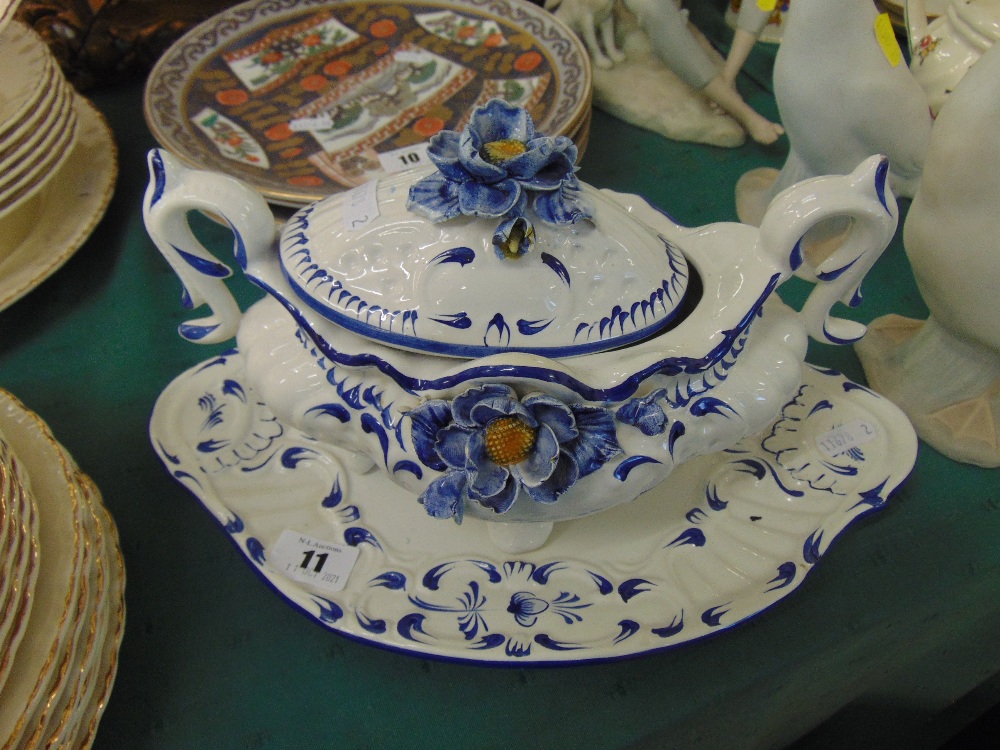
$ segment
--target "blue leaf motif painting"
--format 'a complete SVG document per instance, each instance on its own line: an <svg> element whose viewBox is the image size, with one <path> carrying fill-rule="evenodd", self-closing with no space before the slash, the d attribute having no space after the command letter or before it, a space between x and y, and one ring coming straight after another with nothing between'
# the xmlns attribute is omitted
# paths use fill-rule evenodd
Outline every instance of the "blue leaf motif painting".
<svg viewBox="0 0 1000 750"><path fill-rule="evenodd" d="M349 422L351 418L350 412L343 405L334 403L327 403L318 405L307 410L305 414L315 414L333 417L343 423Z"/></svg>
<svg viewBox="0 0 1000 750"><path fill-rule="evenodd" d="M624 582L617 588L623 602L627 602L635 596L650 590L649 588L644 588L644 586L648 586L652 587L652 584L648 580L640 578L634 578Z"/></svg>
<svg viewBox="0 0 1000 750"><path fill-rule="evenodd" d="M224 529L228 534L236 534L241 532L245 529L244 523L238 515L233 514L232 518L225 524Z"/></svg>
<svg viewBox="0 0 1000 750"><path fill-rule="evenodd" d="M787 587L794 581L797 571L797 567L795 563L791 561L787 561L779 566L777 570L777 575L768 583L772 585L765 591L771 591Z"/></svg>
<svg viewBox="0 0 1000 750"><path fill-rule="evenodd" d="M419 640L415 634L420 634L425 635L423 628L423 624L427 616L420 613L412 613L401 617L397 624L397 633L408 640L415 641Z"/></svg>
<svg viewBox="0 0 1000 750"><path fill-rule="evenodd" d="M535 636L534 641L541 646L548 649L558 651L568 651L580 649L584 647L575 643L557 641L550 636L543 633Z"/></svg>
<svg viewBox="0 0 1000 750"><path fill-rule="evenodd" d="M334 482L330 492L321 502L322 507L327 508L334 508L338 506L343 499L343 492L341 487L339 475L338 475Z"/></svg>
<svg viewBox="0 0 1000 750"><path fill-rule="evenodd" d="M706 543L706 538L704 532L700 529L692 527L686 530L676 537L673 541L666 545L668 547L676 547L690 545L697 547L704 547Z"/></svg>
<svg viewBox="0 0 1000 750"><path fill-rule="evenodd" d="M330 624L336 622L342 618L344 614L343 609L335 603L327 599L319 597L313 597L314 602L320 607L319 617L322 622Z"/></svg>
<svg viewBox="0 0 1000 750"><path fill-rule="evenodd" d="M473 324L471 319L466 312L458 312L460 313L447 314L437 318L432 318L433 321L453 328L462 330L470 328Z"/></svg>
<svg viewBox="0 0 1000 750"><path fill-rule="evenodd" d="M370 580L370 585L382 587L392 590L401 590L405 589L406 583L406 578L405 574L395 571L388 571Z"/></svg>
<svg viewBox="0 0 1000 750"><path fill-rule="evenodd" d="M355 613L358 623L364 630L377 635L381 635L387 631L387 625L384 619L372 619L359 611Z"/></svg>
<svg viewBox="0 0 1000 750"><path fill-rule="evenodd" d="M461 266L467 265L471 263L475 260L475 253L472 248L461 246L443 251L430 260L429 265L449 263L455 263Z"/></svg>
<svg viewBox="0 0 1000 750"><path fill-rule="evenodd" d="M682 610L679 615L675 616L673 620L667 625L651 629L651 632L662 638L667 638L672 637L680 633L684 627L684 614Z"/></svg>
<svg viewBox="0 0 1000 750"><path fill-rule="evenodd" d="M661 464L660 460L644 455L635 455L627 458L620 462L613 472L614 477L618 480L623 482L627 480L632 470L638 466L651 463L656 464Z"/></svg>
<svg viewBox="0 0 1000 750"><path fill-rule="evenodd" d="M728 613L728 603L720 606L713 607L703 612L701 618L704 623L710 627L717 627L721 625L721 618Z"/></svg>
<svg viewBox="0 0 1000 750"><path fill-rule="evenodd" d="M200 442L196 446L197 450L204 453L212 453L221 450L231 444L226 440L221 440L212 439Z"/></svg>
<svg viewBox="0 0 1000 750"><path fill-rule="evenodd" d="M557 258L547 253L542 252L539 257L545 265L555 272L558 277L565 283L567 287L571 286L571 281L569 273L564 264Z"/></svg>
<svg viewBox="0 0 1000 750"><path fill-rule="evenodd" d="M537 621L538 615L549 608L549 604L544 600L525 592L517 592L511 598L507 611L513 614L517 623L523 627L532 627Z"/></svg>
<svg viewBox="0 0 1000 750"><path fill-rule="evenodd" d="M302 447L292 447L285 450L281 456L281 463L285 468L294 469L300 462L314 457L317 455L315 451Z"/></svg>
<svg viewBox="0 0 1000 750"><path fill-rule="evenodd" d="M221 279L228 278L232 273L231 269L224 265L213 259L207 259L197 256L173 246L173 248L184 262L203 275Z"/></svg>
<svg viewBox="0 0 1000 750"><path fill-rule="evenodd" d="M248 537L245 542L245 546L250 557L253 560L259 565L263 565L265 561L265 553L263 545L259 540L253 537Z"/></svg>
<svg viewBox="0 0 1000 750"><path fill-rule="evenodd" d="M361 527L352 527L344 530L344 537L345 541L349 546L356 547L363 543L367 543L378 549L383 549L373 533L366 529Z"/></svg>
<svg viewBox="0 0 1000 750"><path fill-rule="evenodd" d="M621 630L618 636L613 640L617 644L629 638L639 631L641 627L638 623L632 620L623 620L619 622Z"/></svg>
<svg viewBox="0 0 1000 750"><path fill-rule="evenodd" d="M504 644L507 640L505 635L498 633L492 633L486 635L469 647L475 650L486 650L496 648Z"/></svg>

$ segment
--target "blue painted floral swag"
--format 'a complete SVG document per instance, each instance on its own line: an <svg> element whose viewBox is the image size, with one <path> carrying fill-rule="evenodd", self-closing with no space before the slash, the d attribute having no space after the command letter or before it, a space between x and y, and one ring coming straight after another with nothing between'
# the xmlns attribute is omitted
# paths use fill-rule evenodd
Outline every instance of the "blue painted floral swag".
<svg viewBox="0 0 1000 750"><path fill-rule="evenodd" d="M443 130L431 137L428 154L438 171L418 181L410 187L407 208L436 223L462 215L501 219L493 236L494 249L501 258L518 258L529 250L534 240L534 226L528 215L529 202L535 217L548 224L568 224L593 217L594 206L582 192L575 171L577 148L566 136L547 137L537 134L531 117L525 109L513 106L498 98L473 110L469 124L462 132Z"/></svg>
<svg viewBox="0 0 1000 750"><path fill-rule="evenodd" d="M510 387L500 384L487 384L467 391L451 401L431 400L409 413L412 421L411 435L417 455L425 465L444 474L431 482L419 498L429 515L461 522L466 499L501 513L508 511L521 493L537 502L553 503L581 478L597 470L611 458L621 453L612 412L597 406L569 405L540 392L519 399Z"/></svg>

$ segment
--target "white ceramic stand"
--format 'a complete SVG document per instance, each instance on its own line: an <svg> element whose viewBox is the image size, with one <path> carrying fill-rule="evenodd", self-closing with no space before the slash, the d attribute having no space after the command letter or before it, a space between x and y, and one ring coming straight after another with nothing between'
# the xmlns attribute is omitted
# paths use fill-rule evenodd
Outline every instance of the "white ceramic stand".
<svg viewBox="0 0 1000 750"><path fill-rule="evenodd" d="M872 386L895 401L909 416L923 439L955 460L991 467L1000 466L1000 310L996 298L1000 277L1000 214L997 210L997 197L1000 193L1000 133L995 126L1000 116L1000 92L995 84L1000 72L1000 49L991 48L961 80L936 121L927 154L923 181L911 207L904 228L904 241L917 283L931 313L925 322L894 316L879 318L870 325L867 338L855 346Z"/></svg>
<svg viewBox="0 0 1000 750"><path fill-rule="evenodd" d="M861 517L885 507L914 466L917 439L904 415L888 400L835 374L806 367L803 385L772 426L726 450L689 461L635 502L560 524L542 548L520 553L496 548L492 540L497 522L466 517L461 525L428 516L414 496L379 471L353 475L322 444L278 423L246 379L241 354L230 353L202 363L176 378L157 400L149 427L153 445L169 474L198 498L254 569L283 598L323 626L360 640L407 653L486 664L533 665L581 663L647 654L717 634L769 608L797 589L842 533ZM297 553L302 537L328 546L340 559L336 580L300 570Z"/></svg>

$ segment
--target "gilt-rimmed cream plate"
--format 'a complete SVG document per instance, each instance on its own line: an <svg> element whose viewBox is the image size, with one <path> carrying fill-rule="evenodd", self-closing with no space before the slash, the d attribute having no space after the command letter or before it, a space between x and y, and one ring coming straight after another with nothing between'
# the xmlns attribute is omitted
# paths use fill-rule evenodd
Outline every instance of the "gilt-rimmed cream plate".
<svg viewBox="0 0 1000 750"><path fill-rule="evenodd" d="M37 534L37 519L30 493L26 474L7 443L0 434L0 503L3 510L3 521L0 533L0 553L4 566L0 574L0 644L4 644L14 617L16 606L36 558ZM0 672L4 655L0 652Z"/></svg>
<svg viewBox="0 0 1000 750"><path fill-rule="evenodd" d="M37 79L33 82L32 95L23 111L16 119L12 118L0 120L0 142L5 152L9 144L17 143L30 133L47 118L57 99L69 84L53 59L48 59Z"/></svg>
<svg viewBox="0 0 1000 750"><path fill-rule="evenodd" d="M45 92L39 88L38 83L46 79L46 71L53 66L53 58L48 48L35 31L25 24L15 21L2 27L0 32L0 89L3 93L0 97L0 137L6 137L8 127L16 125L31 112ZM9 5L6 9L0 9L0 14L13 11Z"/></svg>
<svg viewBox="0 0 1000 750"><path fill-rule="evenodd" d="M64 717L64 713L79 680L81 663L85 660L86 648L93 624L95 604L100 593L96 588L103 584L99 563L100 548L93 539L95 521L82 489L76 481L70 481L78 502L82 555L79 565L76 600L69 610L65 628L65 635L57 652L50 679L44 688L46 697L39 703L31 717L21 729L24 744L29 747L49 746L45 740L60 724Z"/></svg>
<svg viewBox="0 0 1000 750"><path fill-rule="evenodd" d="M10 144L16 144L30 134L49 117L54 104L70 85L54 59L49 59L34 85L32 97L22 114L16 119L5 119L0 126L0 142L6 150Z"/></svg>
<svg viewBox="0 0 1000 750"><path fill-rule="evenodd" d="M77 114L74 105L75 95L71 89L67 89L51 119L52 127L32 136L17 148L12 156L13 166L6 167L0 180L0 222L7 213L15 210L19 204L44 189L71 155L77 132Z"/></svg>
<svg viewBox="0 0 1000 750"><path fill-rule="evenodd" d="M105 709L116 677L119 651L124 631L125 617L125 570L117 531L114 521L101 501L99 491L88 478L83 484L85 491L92 500L95 513L102 521L104 546L103 556L106 562L105 593L98 605L100 615L93 653L87 667L89 677L72 709L70 726L66 730L67 746L86 749L92 745L97 727Z"/></svg>
<svg viewBox="0 0 1000 750"><path fill-rule="evenodd" d="M72 472L52 434L42 420L8 392L0 390L0 429L28 474L39 517L39 573L35 584L31 614L9 676L0 693L0 739L10 744L16 742L41 709L57 676L55 670L60 666L65 645L72 631L71 613L77 610L82 583L81 564L83 559L82 512L80 499L73 485Z"/></svg>
<svg viewBox="0 0 1000 750"><path fill-rule="evenodd" d="M592 86L590 62L581 40L562 22L528 0L252 0L213 16L184 35L160 58L147 80L144 107L147 121L157 141L189 164L238 176L275 203L300 206L420 162L419 146L441 129L460 130L475 107L498 95L530 111L540 132L568 136L578 129L586 113Z"/></svg>
<svg viewBox="0 0 1000 750"><path fill-rule="evenodd" d="M0 31L6 28L11 21L20 3L20 0L0 0Z"/></svg>
<svg viewBox="0 0 1000 750"><path fill-rule="evenodd" d="M117 175L117 152L112 133L102 115L83 96L75 96L79 121L76 142L69 157L41 192L29 200L24 208L0 220L0 310L4 309L33 289L57 270L79 249L103 215L112 196ZM37 216L49 217L44 221L32 221Z"/></svg>
<svg viewBox="0 0 1000 750"><path fill-rule="evenodd" d="M6 442L0 438L0 447L2 451L4 494L10 514L8 525L14 527L11 535L14 545L5 561L4 570L5 575L2 598L2 620L0 624L0 690L6 682L30 616L34 589L38 574L38 516L35 510L35 503L29 491L27 478Z"/></svg>
<svg viewBox="0 0 1000 750"><path fill-rule="evenodd" d="M101 611L102 603L106 604L106 569L108 562L105 555L104 531L103 523L94 504L94 498L86 488L81 473L77 470L76 484L83 502L85 513L85 541L90 556L84 563L87 577L90 583L88 600L84 609L79 615L79 631L73 644L64 681L58 688L58 694L50 703L47 715L30 740L46 747L59 747L68 746L68 735L76 718L73 712L86 685L93 677L91 672L95 665L100 625L106 614Z"/></svg>
<svg viewBox="0 0 1000 750"><path fill-rule="evenodd" d="M556 526L549 540L535 552L502 553L488 540L487 523L467 517L461 526L429 517L415 498L376 470L362 476L349 470L321 444L280 425L246 380L242 355L232 351L191 369L168 385L154 407L149 429L153 445L170 474L199 498L255 569L289 602L326 627L356 639L413 654L489 664L550 665L616 659L654 652L718 633L774 605L800 585L837 536L856 519L884 506L915 464L917 440L909 421L893 403L836 374L807 367L803 384L772 426L729 450L683 463L667 481L628 504Z"/></svg>
<svg viewBox="0 0 1000 750"><path fill-rule="evenodd" d="M31 174L29 170L34 168L29 163L38 157L40 145L55 139L76 121L73 90L61 75L55 78L59 83L51 87L52 96L46 99L17 132L0 141L0 195L5 195L22 181L24 177Z"/></svg>

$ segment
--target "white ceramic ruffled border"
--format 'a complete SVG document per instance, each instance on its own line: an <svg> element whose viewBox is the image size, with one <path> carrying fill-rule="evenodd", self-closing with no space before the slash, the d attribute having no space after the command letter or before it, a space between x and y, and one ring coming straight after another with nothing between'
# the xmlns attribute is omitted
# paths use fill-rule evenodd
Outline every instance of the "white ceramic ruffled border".
<svg viewBox="0 0 1000 750"><path fill-rule="evenodd" d="M696 459L678 468L667 482L628 505L559 525L542 549L512 557L498 551L487 541L487 523L468 518L462 527L428 517L416 500L377 471L364 475L349 474L333 452L278 423L246 384L240 353L230 352L187 371L165 389L154 408L150 428L152 442L169 472L209 509L254 567L283 597L325 626L353 638L418 655L490 664L552 665L621 658L658 651L716 633L770 607L798 587L835 538L855 519L883 506L914 467L917 439L906 417L890 402L834 373L808 368L804 385L771 428L725 452ZM278 537L286 530L360 551L344 590L333 592L294 581L275 569L272 556ZM870 434L838 456L823 455L816 441L866 424Z"/></svg>

